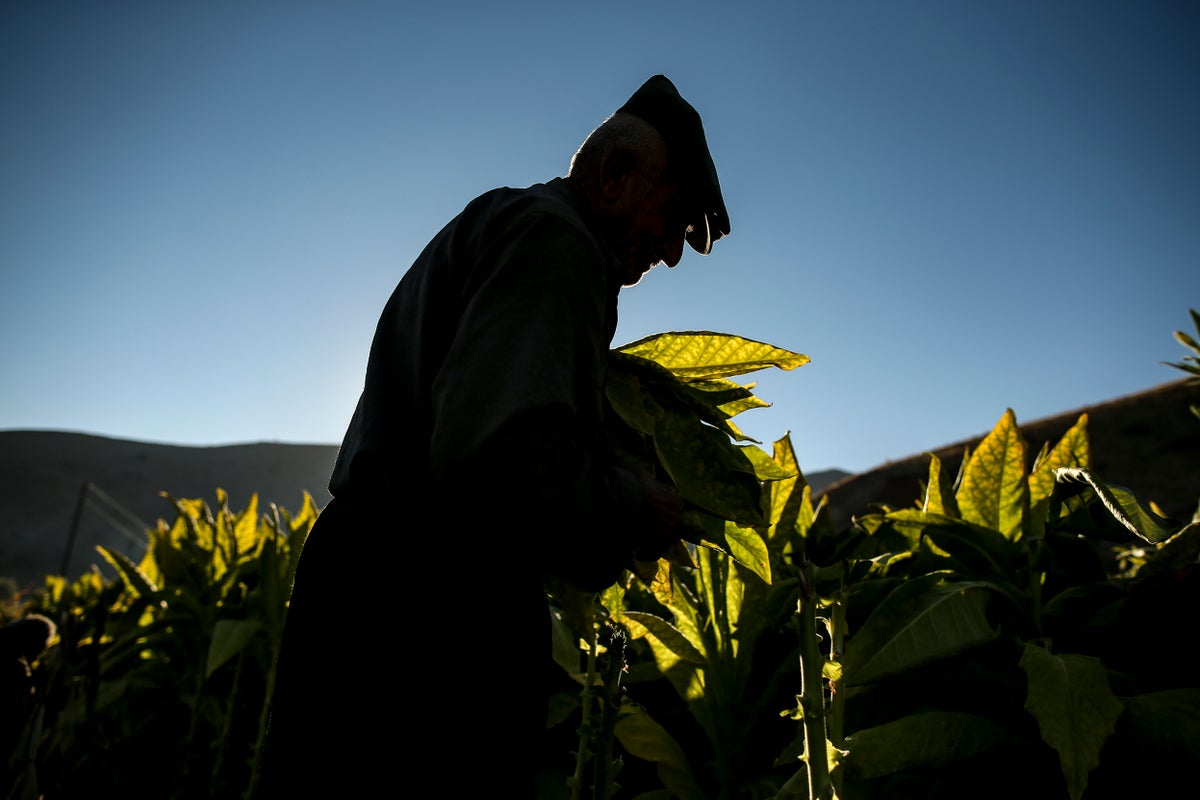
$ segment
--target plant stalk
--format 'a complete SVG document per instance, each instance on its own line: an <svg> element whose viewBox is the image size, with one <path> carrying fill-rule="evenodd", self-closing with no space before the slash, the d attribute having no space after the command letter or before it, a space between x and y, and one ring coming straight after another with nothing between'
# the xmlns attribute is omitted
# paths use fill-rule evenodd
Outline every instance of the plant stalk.
<svg viewBox="0 0 1200 800"><path fill-rule="evenodd" d="M801 576L804 589L796 610L800 619L800 660L802 693L800 699L805 746L804 758L808 775L809 800L829 800L832 794L826 742L823 670L825 657L820 649L816 625L816 613L819 601L815 593L812 563L804 562L801 566Z"/></svg>

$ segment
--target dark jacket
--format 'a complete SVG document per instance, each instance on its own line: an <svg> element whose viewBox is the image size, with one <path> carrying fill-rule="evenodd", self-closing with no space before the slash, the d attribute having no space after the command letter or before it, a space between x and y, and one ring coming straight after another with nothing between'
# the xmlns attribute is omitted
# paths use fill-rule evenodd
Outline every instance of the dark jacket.
<svg viewBox="0 0 1200 800"><path fill-rule="evenodd" d="M480 195L434 237L400 281L381 314L371 348L362 395L343 442L330 484L331 494L359 504L386 504L398 520L457 533L476 531L475 547L489 530L518 532L506 538L505 553L592 590L611 584L627 564L645 512L641 487L630 473L611 466L603 440L605 367L617 321L616 255L593 231L567 182L560 178L522 189L502 188Z"/></svg>

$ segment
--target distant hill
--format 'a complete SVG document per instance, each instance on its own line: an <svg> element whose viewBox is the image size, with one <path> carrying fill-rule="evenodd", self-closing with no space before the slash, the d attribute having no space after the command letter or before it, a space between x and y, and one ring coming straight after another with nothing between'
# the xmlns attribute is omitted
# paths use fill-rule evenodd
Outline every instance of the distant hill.
<svg viewBox="0 0 1200 800"><path fill-rule="evenodd" d="M94 547L104 545L137 558L145 551L146 532L161 518L170 521L177 517L173 504L159 493L166 492L176 498L199 498L216 507L218 487L227 491L231 509L242 510L256 492L261 513L272 503L291 512L300 509L306 490L320 507L328 501L327 481L337 454L336 445L264 443L209 447L177 446L115 439L81 433L49 431L4 431L0 433L0 577L14 577L22 587L31 581L40 585L45 573L64 574L74 579L97 563L106 575L113 574ZM76 513L79 521L68 558L69 539Z"/></svg>
<svg viewBox="0 0 1200 800"><path fill-rule="evenodd" d="M1022 421L1017 408L1017 425L1027 443L1031 461L1046 442L1053 447L1082 414L1087 413L1093 470L1103 482L1128 487L1142 504L1156 502L1167 515L1183 520L1190 519L1200 503L1200 420L1191 413L1190 406L1200 404L1200 381L1187 378L1134 394L1030 422ZM895 508L911 507L921 498L930 460L924 452L834 482L813 496L827 496L832 523L839 529L849 524L852 516L878 510L879 503ZM977 437L927 450L938 456L950 480L956 475L967 447L973 451L988 431L981 431Z"/></svg>

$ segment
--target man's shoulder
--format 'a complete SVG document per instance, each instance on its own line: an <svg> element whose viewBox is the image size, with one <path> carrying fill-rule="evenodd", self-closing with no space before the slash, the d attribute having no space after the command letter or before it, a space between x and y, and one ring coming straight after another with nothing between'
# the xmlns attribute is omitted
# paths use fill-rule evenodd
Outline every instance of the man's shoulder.
<svg viewBox="0 0 1200 800"><path fill-rule="evenodd" d="M556 214L582 221L575 204L563 179L557 178L546 182L538 183L523 187L498 187L485 192L477 197L467 206L467 210L493 214L508 212L515 214L535 212L539 213Z"/></svg>
<svg viewBox="0 0 1200 800"><path fill-rule="evenodd" d="M493 243L503 240L525 239L556 241L580 246L586 242L597 244L597 235L587 223L574 196L564 180L560 178L520 188L501 187L490 190L478 196L464 209L461 221L487 241Z"/></svg>

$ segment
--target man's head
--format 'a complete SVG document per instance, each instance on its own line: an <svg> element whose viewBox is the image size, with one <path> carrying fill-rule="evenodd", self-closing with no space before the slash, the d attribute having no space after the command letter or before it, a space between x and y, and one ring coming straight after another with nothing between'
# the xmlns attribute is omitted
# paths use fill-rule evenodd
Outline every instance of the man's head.
<svg viewBox="0 0 1200 800"><path fill-rule="evenodd" d="M681 260L684 240L703 255L709 253L713 243L731 230L714 167L698 113L679 94L668 79L658 74L647 81L632 97L588 137L572 160L569 177L589 201L605 234L623 261L622 285L634 285L654 265L661 261L672 268Z"/></svg>

